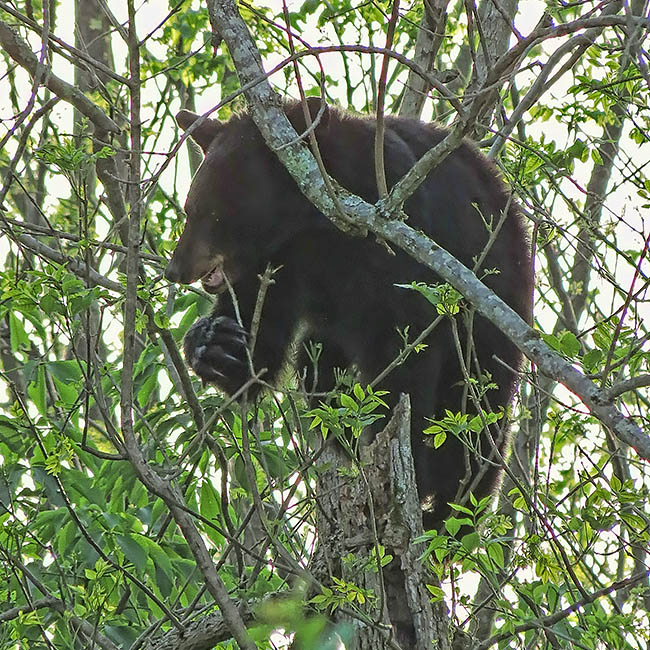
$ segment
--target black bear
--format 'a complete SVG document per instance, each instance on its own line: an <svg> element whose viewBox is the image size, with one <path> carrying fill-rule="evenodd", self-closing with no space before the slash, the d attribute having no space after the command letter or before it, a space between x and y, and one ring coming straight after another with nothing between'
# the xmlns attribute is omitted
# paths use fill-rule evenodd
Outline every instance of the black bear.
<svg viewBox="0 0 650 650"><path fill-rule="evenodd" d="M232 394L249 378L245 331L239 324L224 277L234 289L243 326L249 328L262 274L269 263L278 270L265 298L254 353L254 367L268 369L264 379L271 382L287 360L288 352L298 336L322 343L318 389L326 390L334 385L334 368L355 367L362 383L375 379L398 354L405 342L399 332L408 326L411 340L436 318L433 306L418 293L398 286L416 281L434 285L441 279L400 250L392 251L371 237L352 237L340 231L306 199L273 152L268 149L249 115L239 114L224 122L205 120L191 134L206 156L192 181L185 207L188 220L166 272L167 280L186 284L200 280L207 291L221 294L213 314L196 322L187 335L184 346L188 363L201 378ZM429 418L443 418L447 412L478 412L468 399L456 342L460 338L466 371L478 380L476 390L483 391L486 376L491 387L481 400L486 411L496 412L508 406L513 397L522 354L492 323L476 314L468 337L467 318L457 317L459 337L454 338L449 318L438 325L425 342L426 347L393 369L379 384L395 400L402 392L411 394L413 452L420 498L423 502L426 526L437 526L448 513L448 502L455 499L460 485L482 497L493 489L502 470L493 448L505 448L506 417L482 433L472 449L451 434L438 450L423 432ZM404 206L410 226L428 235L467 266L475 269L478 276L521 316L529 320L533 279L529 245L522 213L505 188L492 164L469 142L465 142L432 171ZM342 186L371 203L378 199L374 168L375 120L324 105L314 132L327 173ZM384 158L389 189L428 150L446 135L445 129L414 120L392 117L386 119ZM288 102L284 110L299 134L306 130L301 104ZM184 109L176 118L183 130L189 128L199 116ZM297 369L310 365L304 346L298 345ZM309 110L316 117L322 101L311 98Z"/></svg>

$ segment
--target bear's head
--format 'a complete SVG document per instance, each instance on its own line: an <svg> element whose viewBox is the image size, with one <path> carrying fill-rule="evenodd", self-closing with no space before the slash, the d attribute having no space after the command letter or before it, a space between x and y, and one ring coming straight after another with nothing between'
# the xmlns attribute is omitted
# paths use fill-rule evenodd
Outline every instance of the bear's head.
<svg viewBox="0 0 650 650"><path fill-rule="evenodd" d="M185 206L187 217L184 230L165 272L165 278L185 285L201 280L205 290L211 293L220 293L226 286L225 278L233 285L244 275L260 273L287 240L314 226L313 209L274 154L268 149L251 118L245 114L235 116L224 122L203 117L184 109L176 117L178 123L203 150L204 160L193 178ZM313 119L319 114L318 128L319 136L326 136L328 110L322 111L320 98L312 98L308 103ZM286 105L287 115L299 133L305 132L305 121L300 103Z"/></svg>

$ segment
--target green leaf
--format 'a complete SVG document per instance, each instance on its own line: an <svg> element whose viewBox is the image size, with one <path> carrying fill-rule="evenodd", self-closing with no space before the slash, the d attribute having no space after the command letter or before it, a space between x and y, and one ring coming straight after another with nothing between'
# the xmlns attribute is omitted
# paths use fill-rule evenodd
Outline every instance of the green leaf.
<svg viewBox="0 0 650 650"><path fill-rule="evenodd" d="M466 550L471 552L475 550L479 547L480 543L480 535L476 532L472 532L463 536L461 540L461 544Z"/></svg>
<svg viewBox="0 0 650 650"><path fill-rule="evenodd" d="M346 408L355 412L357 412L359 408L357 402L348 395L343 393L340 396L340 401L342 405Z"/></svg>
<svg viewBox="0 0 650 650"><path fill-rule="evenodd" d="M23 325L14 312L10 311L9 316L10 343L12 352L16 352L21 348L29 348L30 344L30 340L25 330Z"/></svg>
<svg viewBox="0 0 650 650"><path fill-rule="evenodd" d="M445 527L448 533L453 537L460 529L461 525L461 521L454 517L449 517L445 522Z"/></svg>
<svg viewBox="0 0 650 650"><path fill-rule="evenodd" d="M78 532L76 523L71 519L63 528L57 536L57 549L61 557L66 557L76 539Z"/></svg>
<svg viewBox="0 0 650 650"><path fill-rule="evenodd" d="M56 377L54 375L52 378L59 397L66 407L70 407L74 405L79 396L79 391L77 387L66 384Z"/></svg>
<svg viewBox="0 0 650 650"><path fill-rule="evenodd" d="M200 491L200 503L199 503L201 515L210 520L216 519L219 515L221 510L215 489L209 481L203 480Z"/></svg>
<svg viewBox="0 0 650 650"><path fill-rule="evenodd" d="M491 560L500 568L504 568L504 556L503 547L499 542L488 545L487 549L487 553Z"/></svg>
<svg viewBox="0 0 650 650"><path fill-rule="evenodd" d="M111 497L108 506L109 511L113 513L119 513L123 508L124 501L123 482L123 477L120 473L115 479L111 486Z"/></svg>
<svg viewBox="0 0 650 650"><path fill-rule="evenodd" d="M434 448L437 449L441 447L445 442L447 438L447 433L443 431L434 436Z"/></svg>
<svg viewBox="0 0 650 650"><path fill-rule="evenodd" d="M571 332L564 332L561 337L560 344L561 352L568 357L573 358L577 357L580 351L580 343L576 336Z"/></svg>
<svg viewBox="0 0 650 650"><path fill-rule="evenodd" d="M116 535L115 540L122 551L127 561L132 562L138 571L138 572L142 573L146 570L147 557L148 557L146 552L138 542L136 536Z"/></svg>
<svg viewBox="0 0 650 650"><path fill-rule="evenodd" d="M551 334L542 333L541 336L545 343L555 351L561 351L561 345L559 340L555 335Z"/></svg>
<svg viewBox="0 0 650 650"><path fill-rule="evenodd" d="M43 364L39 364L36 375L36 379L28 384L28 394L41 415L47 416L46 382L45 379L45 368Z"/></svg>
<svg viewBox="0 0 650 650"><path fill-rule="evenodd" d="M444 591L438 586L434 585L426 584L426 588L432 595L431 602L441 602L444 598Z"/></svg>
<svg viewBox="0 0 650 650"><path fill-rule="evenodd" d="M450 506L453 510L472 516L474 514L473 511L466 507L459 504L453 503L451 503Z"/></svg>
<svg viewBox="0 0 650 650"><path fill-rule="evenodd" d="M138 403L141 408L145 407L148 401L151 394L156 388L158 386L158 382L157 373L154 372L146 379L137 394Z"/></svg>
<svg viewBox="0 0 650 650"><path fill-rule="evenodd" d="M101 486L92 478L80 471L72 470L68 470L67 475L67 480L70 491L74 491L75 503L82 503L89 502L103 507L106 502L106 494L103 490L103 486Z"/></svg>
<svg viewBox="0 0 650 650"><path fill-rule="evenodd" d="M592 373L597 371L600 366L601 362L603 358L603 354L602 350L594 348L595 349L590 350L583 356L582 361L585 368L588 372Z"/></svg>
<svg viewBox="0 0 650 650"><path fill-rule="evenodd" d="M85 369L85 362L80 360L62 360L60 361L50 361L47 365L48 370L52 376L67 384L74 383L81 381L83 377L83 372Z"/></svg>

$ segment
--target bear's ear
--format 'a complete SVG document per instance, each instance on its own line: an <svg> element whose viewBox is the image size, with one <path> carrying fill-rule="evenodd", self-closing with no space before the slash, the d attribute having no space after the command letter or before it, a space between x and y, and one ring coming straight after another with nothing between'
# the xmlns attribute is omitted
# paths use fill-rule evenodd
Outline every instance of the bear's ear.
<svg viewBox="0 0 650 650"><path fill-rule="evenodd" d="M201 148L205 154L217 134L221 125L219 121L208 118L204 118L200 124L193 130L190 136ZM186 132L201 116L189 110L183 109L176 116L177 124Z"/></svg>
<svg viewBox="0 0 650 650"><path fill-rule="evenodd" d="M327 130L329 124L330 114L330 109L324 98L311 96L306 98L307 105L311 119L312 124L317 123L315 127L316 133L321 133ZM299 135L305 132L307 129L302 101L297 101L289 104L285 107L286 114L292 124Z"/></svg>

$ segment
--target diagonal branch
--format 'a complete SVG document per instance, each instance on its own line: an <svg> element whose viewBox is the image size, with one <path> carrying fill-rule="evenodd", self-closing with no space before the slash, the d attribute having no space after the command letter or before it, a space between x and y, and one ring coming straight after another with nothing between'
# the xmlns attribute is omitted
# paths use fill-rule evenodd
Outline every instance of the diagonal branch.
<svg viewBox="0 0 650 650"><path fill-rule="evenodd" d="M538 333L491 291L468 269L427 237L415 231L402 221L384 219L378 208L341 189L340 198L350 224L371 230L381 238L394 244L431 269L461 292L474 307L504 332L543 373L560 381L580 398L593 414L619 438L634 448L643 459L650 460L650 439L636 423L622 415L590 379L545 344ZM294 130L284 114L280 100L265 80L245 91L250 113L266 142L290 173L305 196L328 218L337 219L334 203L325 191L323 179L310 152L301 145ZM234 0L211 0L208 5L212 24L228 46L243 86L264 74L259 53L236 7ZM520 47L523 41L535 41L549 34L549 30L539 29L533 39L523 39L511 51ZM618 23L615 16L597 19L598 24ZM460 137L457 128L443 142ZM585 26L593 26L592 19L580 22Z"/></svg>
<svg viewBox="0 0 650 650"><path fill-rule="evenodd" d="M123 77L99 60L91 56L87 53L67 43L62 39L53 34L47 34L52 48L78 65L92 69L123 84L128 84L128 80ZM0 2L0 9L1 9L23 23L32 30L37 31L41 29L37 23L14 9L5 2Z"/></svg>
<svg viewBox="0 0 650 650"><path fill-rule="evenodd" d="M189 622L185 623L182 632L176 629L171 629L158 639L149 642L148 647L152 650L177 650L181 648L196 650L212 650L216 644L232 638L232 633L227 625L221 612L215 611ZM242 602L236 604L244 623L249 625L253 620L253 610L252 603Z"/></svg>
<svg viewBox="0 0 650 650"><path fill-rule="evenodd" d="M118 648L109 638L104 635L99 633L96 626L70 612L70 608L61 600L51 595L48 595L43 598L37 600L33 600L30 604L20 607L14 607L5 611L0 614L0 622L6 622L20 617L29 612L34 612L40 609L48 608L60 614L69 616L68 622L72 628L77 630L82 633L85 637L95 645L102 650L118 650Z"/></svg>
<svg viewBox="0 0 650 650"><path fill-rule="evenodd" d="M79 89L61 79L48 70L45 79L45 85L56 95L76 108L87 117L98 127L109 132L120 133L120 127L94 103L87 98ZM0 21L0 46L21 66L26 69L34 79L37 75L39 62L26 42L21 39L4 21Z"/></svg>
<svg viewBox="0 0 650 650"><path fill-rule="evenodd" d="M472 650L486 650L501 641L506 639L510 639L516 635L532 629L542 629L550 627L591 603L609 594L639 583L648 578L649 571L645 571L622 580L617 581L586 596L580 600L557 612L540 618L525 622L504 633L499 633L480 643L472 647Z"/></svg>
<svg viewBox="0 0 650 650"><path fill-rule="evenodd" d="M174 484L161 478L145 460L134 429L133 406L133 379L136 350L135 340L137 308L137 295L140 243L140 224L143 204L140 157L141 143L141 101L139 45L135 28L135 0L128 0L129 27L128 35L129 62L131 86L130 108L131 136L131 183L129 187L130 211L128 222L128 234L126 264L127 285L124 312L124 352L121 379L121 393L120 416L125 451L138 477L145 486L164 501L185 538L200 571L205 580L207 589L217 603L227 625L242 650L255 650L256 645L251 639L237 607L231 599L226 586L218 572L212 557L196 526L191 514L184 508L182 494Z"/></svg>

